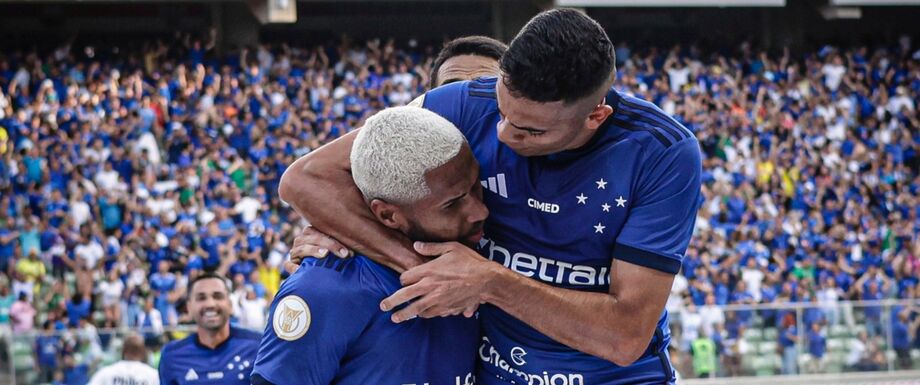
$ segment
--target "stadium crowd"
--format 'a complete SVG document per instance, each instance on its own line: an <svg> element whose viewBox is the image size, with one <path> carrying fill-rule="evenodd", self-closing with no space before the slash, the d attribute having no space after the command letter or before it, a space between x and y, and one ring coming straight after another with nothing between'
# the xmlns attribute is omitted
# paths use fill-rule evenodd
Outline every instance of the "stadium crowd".
<svg viewBox="0 0 920 385"><path fill-rule="evenodd" d="M189 322L183 298L187 280L204 271L216 271L233 279L234 322L258 329L266 322L266 310L280 283L286 251L302 223L276 196L280 176L293 160L359 126L365 117L387 106L406 104L427 88L434 47L375 40L303 48L266 44L221 57L214 49L213 37L201 40L182 36L125 49L62 46L50 52L18 51L0 53L0 324L7 334L36 332L36 363L44 380L82 385L110 339L96 328L144 328L150 345L157 345L163 329ZM802 335L812 355L824 355L821 339L828 325L853 324L854 311L841 311L834 304L844 300L917 299L920 294L920 120L916 107L920 90L920 55L904 40L891 47L824 48L802 54L762 52L746 44L727 55L681 46L664 49L617 45L618 89L651 100L698 135L704 154L704 196L694 237L669 299L679 350L688 352L699 337L711 338L722 356L738 356L736 340L755 321L780 328L779 345L790 346ZM867 326L867 342L891 329L896 352L919 346L920 307L896 307L884 317L880 305L854 310ZM788 311L724 312L721 304L812 303L818 307L805 313L806 330L796 331Z"/></svg>

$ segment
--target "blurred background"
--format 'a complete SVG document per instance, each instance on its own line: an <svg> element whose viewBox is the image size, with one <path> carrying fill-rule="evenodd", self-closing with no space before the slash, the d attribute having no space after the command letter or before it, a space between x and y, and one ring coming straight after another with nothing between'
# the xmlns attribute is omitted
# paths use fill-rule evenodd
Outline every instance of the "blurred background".
<svg viewBox="0 0 920 385"><path fill-rule="evenodd" d="M444 41L467 35L487 35L506 42L537 12L557 6L578 7L601 23L617 46L618 89L652 101L696 133L704 152L704 203L698 215L694 237L668 303L672 330L672 359L683 383L920 384L920 119L917 110L920 92L920 0L781 0L327 1L263 0L233 1L0 1L0 383L32 384L48 378L63 384L84 384L99 367L118 359L126 331L142 331L155 367L164 342L188 335L190 320L184 306L185 282L203 271L217 271L233 278L234 323L261 331L267 308L282 279L280 265L303 222L277 198L278 180L290 162L361 125L364 118L387 106L404 105L428 88L431 63Z"/></svg>

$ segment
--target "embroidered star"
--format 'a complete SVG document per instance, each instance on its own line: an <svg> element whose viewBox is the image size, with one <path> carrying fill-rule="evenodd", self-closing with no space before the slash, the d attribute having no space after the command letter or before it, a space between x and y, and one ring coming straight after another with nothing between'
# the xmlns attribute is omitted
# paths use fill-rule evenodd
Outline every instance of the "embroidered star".
<svg viewBox="0 0 920 385"><path fill-rule="evenodd" d="M615 200L617 204L617 207L626 207L625 204L628 201L622 197L622 195Z"/></svg>
<svg viewBox="0 0 920 385"><path fill-rule="evenodd" d="M609 182L604 181L604 180L602 177L600 180L595 182L597 184L597 188L600 189L605 189L606 185Z"/></svg>
<svg viewBox="0 0 920 385"><path fill-rule="evenodd" d="M586 204L586 201L588 197L582 193L579 195L575 197L578 199L578 204Z"/></svg>
<svg viewBox="0 0 920 385"><path fill-rule="evenodd" d="M595 233L600 233L602 234L604 229L607 227L605 226L600 223L596 224L598 225L593 226L595 230Z"/></svg>
<svg viewBox="0 0 920 385"><path fill-rule="evenodd" d="M609 204L605 203L602 206L602 210L605 212L609 212L611 206Z"/></svg>

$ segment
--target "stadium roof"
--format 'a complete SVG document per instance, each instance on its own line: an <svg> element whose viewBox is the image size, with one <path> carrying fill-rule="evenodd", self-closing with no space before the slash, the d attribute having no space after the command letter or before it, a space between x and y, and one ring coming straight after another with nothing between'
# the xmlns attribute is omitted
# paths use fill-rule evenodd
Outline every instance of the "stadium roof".
<svg viewBox="0 0 920 385"><path fill-rule="evenodd" d="M786 0L556 0L557 6L574 7L784 7L786 4Z"/></svg>
<svg viewBox="0 0 920 385"><path fill-rule="evenodd" d="M911 6L920 5L920 0L830 0L830 4L837 6Z"/></svg>

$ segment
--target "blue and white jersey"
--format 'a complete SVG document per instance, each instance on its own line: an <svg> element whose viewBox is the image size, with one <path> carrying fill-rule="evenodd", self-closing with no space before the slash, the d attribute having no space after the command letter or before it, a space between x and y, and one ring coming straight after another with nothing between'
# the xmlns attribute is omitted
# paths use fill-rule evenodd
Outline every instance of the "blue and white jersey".
<svg viewBox="0 0 920 385"><path fill-rule="evenodd" d="M562 288L598 292L608 292L612 258L676 275L690 239L700 199L701 153L694 135L651 103L610 90L605 100L615 111L583 147L546 156L522 157L497 139L497 125L501 119L495 97L495 77L451 84L427 92L422 106L447 118L464 133L479 163L485 203L490 211L479 247L480 254L528 277ZM661 315L655 335L642 358L626 368L564 346L492 305L481 308L483 334L480 349L480 383L555 384L577 385L659 383L674 381L666 350L670 339L666 311Z"/></svg>
<svg viewBox="0 0 920 385"><path fill-rule="evenodd" d="M379 385L473 385L479 332L479 319L459 316L428 319L417 318L397 324L390 320L391 313L380 311L379 302L401 288L398 273L361 255L349 259L328 258L322 259L306 258L296 272L283 283L271 307L269 324L264 333L253 373L253 384L356 385L374 384Z"/></svg>
<svg viewBox="0 0 920 385"><path fill-rule="evenodd" d="M230 331L230 337L224 342L213 349L206 347L198 341L197 334L193 334L184 339L171 342L163 348L159 367L160 385L235 384L239 385L250 384L250 376L258 348L260 335L256 332L231 326Z"/></svg>

